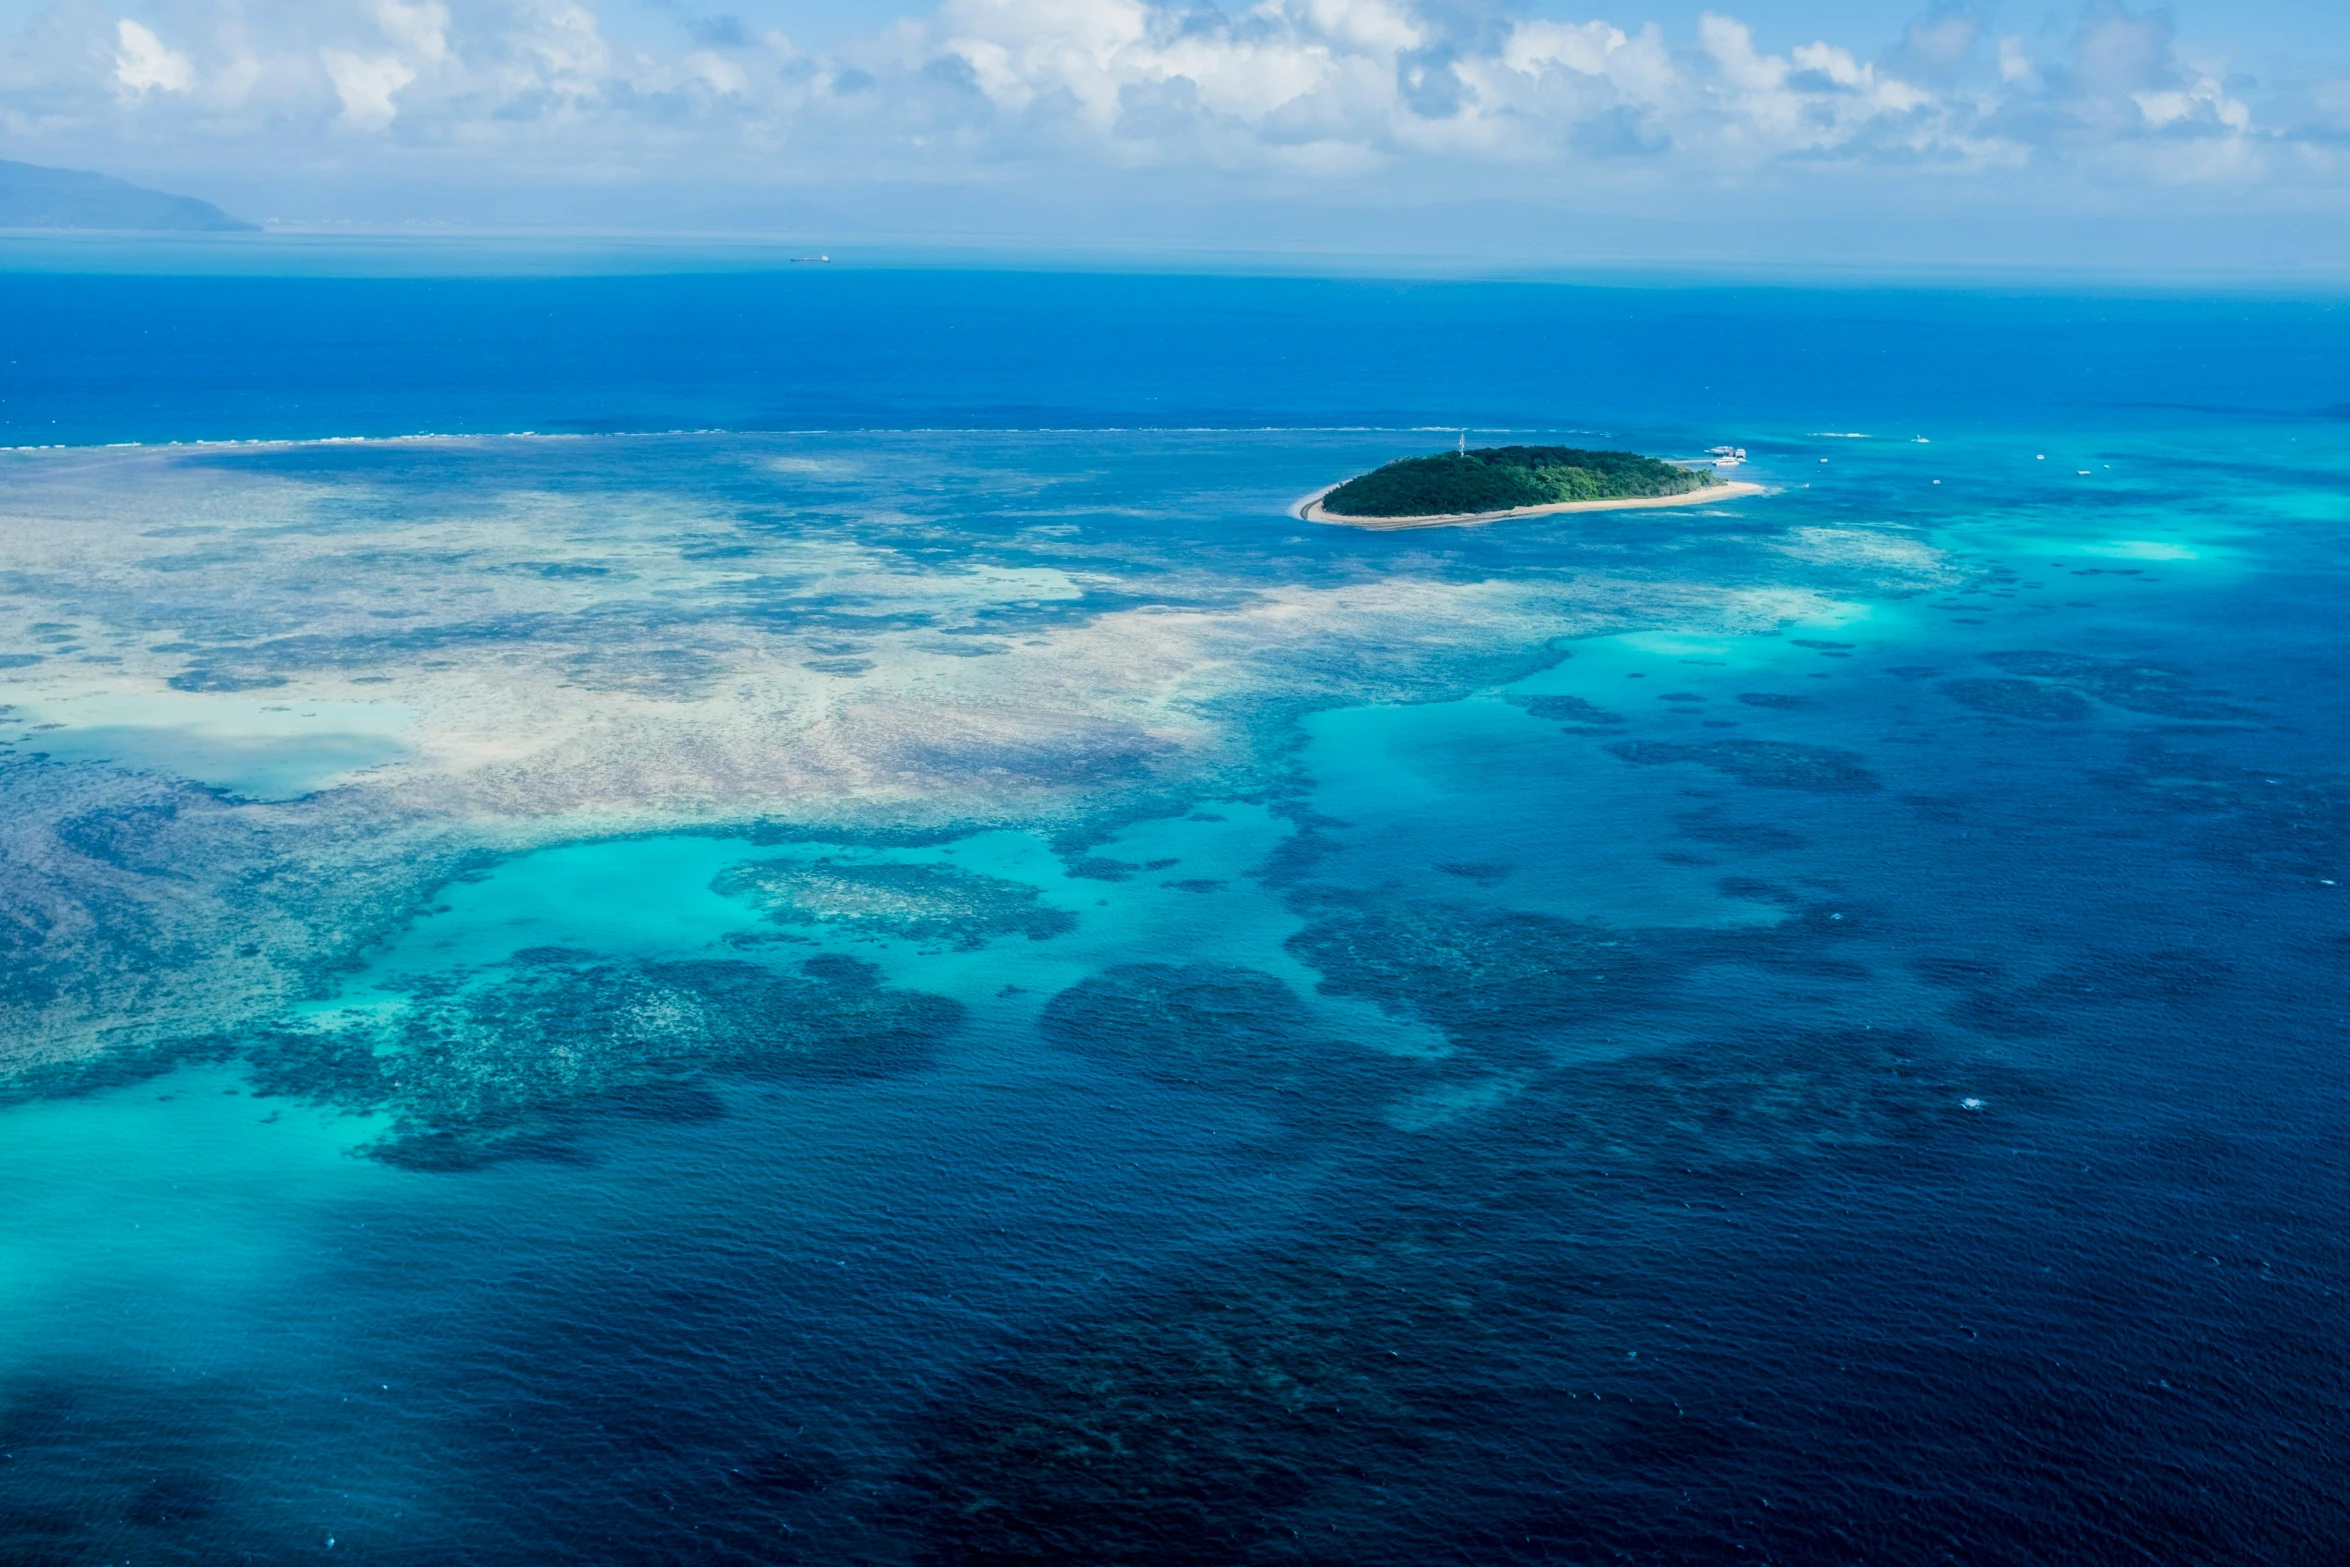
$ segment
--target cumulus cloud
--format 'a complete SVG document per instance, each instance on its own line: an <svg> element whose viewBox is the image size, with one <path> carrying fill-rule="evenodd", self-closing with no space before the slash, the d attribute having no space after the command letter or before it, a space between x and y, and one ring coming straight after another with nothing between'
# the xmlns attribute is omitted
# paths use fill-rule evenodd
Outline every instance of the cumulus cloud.
<svg viewBox="0 0 2350 1567"><path fill-rule="evenodd" d="M35 18L0 54L0 128L10 155L166 146L231 167L303 164L324 149L361 167L542 180L653 181L678 175L771 183L854 177L998 180L1037 173L1175 170L1227 181L1368 181L1388 189L1524 188L1530 171L1550 193L1641 179L1703 187L1856 168L1922 169L1955 176L2028 167L2086 170L2136 180L2261 180L2281 169L2326 175L2339 156L2326 87L2303 93L2295 114L2273 113L2218 62L2183 58L2168 14L2091 0L2068 39L1994 37L1986 11L1966 0L1937 0L1893 42L1828 38L1774 47L1732 13L1709 13L1680 38L1636 16L1529 17L1503 0L1266 0L1223 8L1180 0L949 0L821 52L669 0L677 48L618 43L586 0L164 0L135 18L107 15L104 0L69 0Z"/></svg>
<svg viewBox="0 0 2350 1567"><path fill-rule="evenodd" d="M118 46L114 61L116 82L127 92L136 96L152 90L184 92L194 86L194 69L186 56L166 48L154 32L134 21L125 18L116 23Z"/></svg>

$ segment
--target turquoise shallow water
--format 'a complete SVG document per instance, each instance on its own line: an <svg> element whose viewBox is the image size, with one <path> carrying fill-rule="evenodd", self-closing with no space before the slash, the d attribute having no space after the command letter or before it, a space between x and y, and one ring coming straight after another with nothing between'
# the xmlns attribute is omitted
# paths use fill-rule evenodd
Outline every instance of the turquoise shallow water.
<svg viewBox="0 0 2350 1567"><path fill-rule="evenodd" d="M2344 844L2340 324L2324 302L1335 285L903 275L858 281L892 311L802 310L794 281L550 280L486 394L467 348L385 349L369 385L289 336L225 358L198 313L239 299L237 281L0 279L16 302L197 323L144 363L16 322L8 405L72 422L72 449L1 454L6 1099L0 1138L0 1558L29 1562L1227 1562L2329 1560L2343 1534ZM1386 536L1303 526L1283 508L1333 475L1533 410L1525 434L1684 452L1732 439L1771 493L1734 504ZM339 285L381 335L421 307L488 322L525 284ZM96 450L104 439L555 429L562 418L620 434ZM1764 348L1693 391L1660 377L1653 352L1734 329ZM941 320L1022 350L990 361L926 332ZM736 340L805 352L783 388ZM1527 339L1585 347L1567 373L1527 364ZM602 359L564 335L600 310Z"/></svg>

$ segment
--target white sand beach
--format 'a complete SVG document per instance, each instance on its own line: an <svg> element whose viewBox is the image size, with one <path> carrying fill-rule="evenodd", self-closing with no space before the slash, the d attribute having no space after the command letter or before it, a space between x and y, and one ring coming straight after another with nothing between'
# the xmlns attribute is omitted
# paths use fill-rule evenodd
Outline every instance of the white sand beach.
<svg viewBox="0 0 2350 1567"><path fill-rule="evenodd" d="M1502 520L1574 512L1589 512L1702 505L1765 493L1765 485L1738 481L1675 495L1565 502L1493 512L1396 517L1357 517L1331 513L1322 508L1322 500L1338 486L1332 485L1300 502L1295 513L1301 520L1344 525L1378 531L1476 525Z"/></svg>

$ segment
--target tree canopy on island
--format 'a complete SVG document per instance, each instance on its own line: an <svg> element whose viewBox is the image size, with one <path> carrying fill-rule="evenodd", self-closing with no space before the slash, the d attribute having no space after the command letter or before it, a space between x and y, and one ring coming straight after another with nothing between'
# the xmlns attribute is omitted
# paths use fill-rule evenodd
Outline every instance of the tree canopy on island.
<svg viewBox="0 0 2350 1567"><path fill-rule="evenodd" d="M1321 500L1322 509L1332 515L1381 518L1473 514L1571 502L1659 497L1687 493L1724 482L1713 475L1630 452L1539 446L1507 446L1400 459L1339 485Z"/></svg>

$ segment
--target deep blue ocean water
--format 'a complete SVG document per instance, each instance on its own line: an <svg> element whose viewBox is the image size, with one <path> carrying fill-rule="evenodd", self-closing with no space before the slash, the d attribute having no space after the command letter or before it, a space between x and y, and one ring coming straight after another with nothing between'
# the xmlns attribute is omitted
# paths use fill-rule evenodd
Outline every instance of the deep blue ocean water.
<svg viewBox="0 0 2350 1567"><path fill-rule="evenodd" d="M622 278L0 273L0 468L0 1005L0 1562L2339 1563L2350 1539L2348 978L2350 322L2334 299L1943 287L1635 286L843 268ZM1299 524L1285 508L1321 483L1467 433L1679 454L1735 443L1770 494L1729 504L1382 535Z"/></svg>

